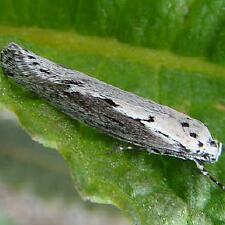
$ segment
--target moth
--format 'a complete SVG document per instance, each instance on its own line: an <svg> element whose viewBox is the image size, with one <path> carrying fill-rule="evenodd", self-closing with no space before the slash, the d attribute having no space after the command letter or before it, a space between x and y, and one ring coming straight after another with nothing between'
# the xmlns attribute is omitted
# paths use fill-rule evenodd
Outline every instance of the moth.
<svg viewBox="0 0 225 225"><path fill-rule="evenodd" d="M31 91L48 100L49 103L68 115L116 138L140 147L145 149L151 153L163 155L167 155L187 160L191 160L195 162L201 173L209 178L225 191L225 186L210 175L204 167L204 163L213 163L219 160L222 150L222 144L212 137L207 127L201 122L171 108L167 106L161 105L153 101L122 90L91 77L83 73L66 68L37 55L29 51L14 43L10 43L1 53L1 64L4 74Z"/></svg>

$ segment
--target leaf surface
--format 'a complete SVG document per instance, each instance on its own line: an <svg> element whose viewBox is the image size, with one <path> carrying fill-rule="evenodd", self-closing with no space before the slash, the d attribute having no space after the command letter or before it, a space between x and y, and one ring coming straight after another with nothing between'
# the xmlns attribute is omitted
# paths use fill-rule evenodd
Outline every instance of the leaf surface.
<svg viewBox="0 0 225 225"><path fill-rule="evenodd" d="M223 1L207 1L201 5L201 1L192 1L167 1L170 6L163 5L165 1L132 3L128 5L127 1L122 1L110 8L105 1L96 1L99 5L94 5L90 15L81 12L85 5L85 1L80 1L80 5L76 9L74 23L67 22L68 13L64 19L58 18L54 21L48 20L44 23L39 14L34 14L35 19L28 24L28 19L21 17L19 22L10 22L7 9L3 12L1 24L14 25L14 27L8 26L0 26L0 50L9 42L14 41L42 56L64 65L81 71L115 86L172 107L202 121L207 125L214 136L221 141L225 140L225 129L223 125L225 121L225 86L224 49L219 47L225 40L223 35L224 29L216 33L222 23L222 11ZM23 128L36 140L59 151L69 165L75 186L84 198L97 202L114 204L121 209L137 224L225 224L225 194L199 173L192 162L164 156L150 155L144 151L127 151L123 152L113 151L120 143L116 140L68 117L32 93L27 91L3 75L0 70L0 107L9 109L16 114ZM216 164L206 166L219 180L225 180L224 155ZM21 28L20 24L35 25L42 27L54 27L59 29L75 27L78 32L70 31L60 31L38 28ZM113 37L130 44L122 44L113 39L79 35L83 34ZM89 22L92 14L96 16L99 12L99 18L91 28ZM28 0L23 9L15 13L14 17L18 18L25 9L30 5ZM14 6L7 6L12 10L16 7L14 1L1 1ZM46 9L43 1L38 1L40 9ZM123 18L116 23L118 9ZM101 15L103 9L107 10L105 20ZM61 1L56 1L55 11ZM49 14L54 15L53 9L49 9ZM203 15L210 15L211 20L207 19ZM135 10L131 23L129 19ZM65 21L65 26L59 21ZM144 7L147 3L150 7ZM201 32L201 38L197 38Z"/></svg>

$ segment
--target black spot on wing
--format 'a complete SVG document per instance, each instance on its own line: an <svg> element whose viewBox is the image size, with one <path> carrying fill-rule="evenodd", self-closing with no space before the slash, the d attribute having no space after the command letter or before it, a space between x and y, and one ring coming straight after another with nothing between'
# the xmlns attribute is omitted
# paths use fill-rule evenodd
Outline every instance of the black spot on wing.
<svg viewBox="0 0 225 225"><path fill-rule="evenodd" d="M31 59L35 59L37 58L31 55L28 55L28 58Z"/></svg>
<svg viewBox="0 0 225 225"><path fill-rule="evenodd" d="M155 120L154 116L149 116L149 119L145 121L151 122L154 122Z"/></svg>
<svg viewBox="0 0 225 225"><path fill-rule="evenodd" d="M213 139L211 142L210 140L210 145L213 147L217 147L217 145L215 141Z"/></svg>
<svg viewBox="0 0 225 225"><path fill-rule="evenodd" d="M185 122L181 122L182 127L189 127L189 123Z"/></svg>
<svg viewBox="0 0 225 225"><path fill-rule="evenodd" d="M204 144L200 141L198 141L198 145L199 147L203 147Z"/></svg>
<svg viewBox="0 0 225 225"><path fill-rule="evenodd" d="M41 68L40 67L40 72L44 72L45 73L50 74L50 73L47 69Z"/></svg>
<svg viewBox="0 0 225 225"><path fill-rule="evenodd" d="M153 116L149 116L149 118L147 119L143 119L135 118L134 120L139 122L143 125L145 125L141 122L143 121L150 122L154 122L155 121Z"/></svg>
<svg viewBox="0 0 225 225"><path fill-rule="evenodd" d="M168 138L170 136L160 131L155 131L158 133Z"/></svg>
<svg viewBox="0 0 225 225"><path fill-rule="evenodd" d="M33 63L32 61L32 65L37 66L35 65L40 65L38 62L34 61Z"/></svg>
<svg viewBox="0 0 225 225"><path fill-rule="evenodd" d="M149 118L147 119L142 119L142 121L151 122L155 122L155 120L154 116L149 116Z"/></svg>
<svg viewBox="0 0 225 225"><path fill-rule="evenodd" d="M119 105L115 103L112 99L104 98L105 99L101 99L110 105L114 107L120 106Z"/></svg>
<svg viewBox="0 0 225 225"><path fill-rule="evenodd" d="M191 137L196 138L197 138L197 134L193 132L191 132L190 135Z"/></svg>

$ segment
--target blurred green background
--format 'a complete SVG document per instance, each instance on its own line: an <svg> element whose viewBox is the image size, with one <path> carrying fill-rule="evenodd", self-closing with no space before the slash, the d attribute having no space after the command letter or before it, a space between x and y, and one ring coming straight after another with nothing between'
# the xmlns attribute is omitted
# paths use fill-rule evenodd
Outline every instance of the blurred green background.
<svg viewBox="0 0 225 225"><path fill-rule="evenodd" d="M52 147L57 146L68 165L55 150L46 149L33 141L18 125L15 115L6 111L1 112L0 131L0 225L53 224L59 225L82 224L122 224L131 224L122 216L120 211L110 206L83 202L74 189L74 185L84 197L99 202L112 203L120 208L137 224L180 224L210 224L220 225L225 224L225 196L211 183L201 176L191 162L140 153L107 153L118 143L110 138L64 117L33 95L10 83L0 72L0 107L8 109L16 114L23 126L35 139ZM221 141L225 140L225 9L225 0L95 0L35 0L0 0L0 50L9 42L15 41L43 56L69 67L85 72L114 85L161 103L166 104L203 121L210 129L213 135ZM216 165L209 166L210 170L221 180L225 180L224 155ZM47 116L41 121L43 115Z"/></svg>
<svg viewBox="0 0 225 225"><path fill-rule="evenodd" d="M25 131L20 128L16 116L8 111L4 111L0 113L0 225L81 225L86 224L95 225L114 224L125 225L130 223L122 216L120 212L110 205L101 205L88 202L84 202L76 192L72 183L68 168L63 159L59 156L57 152L50 149L45 148L41 145L31 140L31 137L25 133Z"/></svg>

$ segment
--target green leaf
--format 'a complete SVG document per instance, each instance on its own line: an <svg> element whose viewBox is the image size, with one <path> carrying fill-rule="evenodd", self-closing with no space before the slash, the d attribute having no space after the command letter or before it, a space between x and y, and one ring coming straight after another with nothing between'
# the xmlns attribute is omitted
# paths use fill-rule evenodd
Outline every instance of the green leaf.
<svg viewBox="0 0 225 225"><path fill-rule="evenodd" d="M225 139L225 129L223 125L225 121L225 70L223 66L225 53L223 21L223 1L216 0L184 1L173 0L167 1L114 1L111 6L109 1L93 1L92 8L89 1L80 1L66 7L61 1L55 1L55 5L50 1L37 1L36 10L31 10L35 7L31 1L21 1L23 7L18 7L16 1L2 1L3 5L1 24L20 25L35 25L41 27L53 27L59 29L76 29L78 33L57 31L38 28L24 28L0 26L0 50L10 41L14 41L41 55L66 66L79 70L113 85L170 106L180 111L185 112L202 121L209 127L215 137L222 141ZM199 174L193 162L178 159L164 156L150 155L146 152L136 151L117 152L113 150L120 142L110 137L67 117L44 101L7 78L0 71L0 107L9 109L15 113L24 129L31 134L32 138L50 147L57 149L67 162L70 167L75 186L82 196L93 201L113 204L120 208L132 219L135 224L225 224L225 194L204 177ZM216 164L206 166L219 180L225 180L224 155ZM150 48L135 47L110 39L78 35L82 34L116 37L121 41L135 45L145 46ZM185 57L180 55L188 55L193 57ZM29 15L34 16L31 20ZM65 14L60 13L61 9Z"/></svg>

